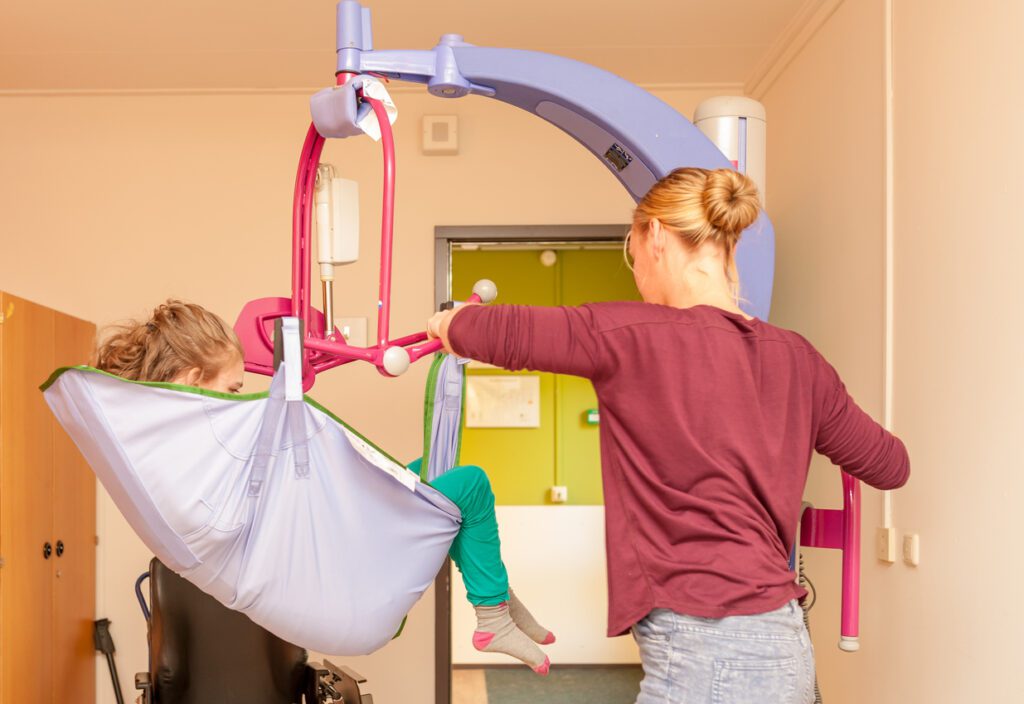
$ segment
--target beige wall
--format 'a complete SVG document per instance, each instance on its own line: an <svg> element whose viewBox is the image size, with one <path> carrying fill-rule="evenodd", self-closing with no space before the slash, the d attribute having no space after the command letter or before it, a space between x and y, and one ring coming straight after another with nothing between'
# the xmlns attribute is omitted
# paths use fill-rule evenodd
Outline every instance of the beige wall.
<svg viewBox="0 0 1024 704"><path fill-rule="evenodd" d="M1024 489L1016 440L1024 421L1020 400L1024 387L1022 336L1013 312L1024 287L1016 269L1022 254L1022 218L1016 208L1024 183L1018 167L1024 147L1013 117L1024 105L1024 88L1005 79L1021 67L1020 35L1024 14L1021 3L936 3L925 0L893 0L895 210L894 427L910 447L913 471L909 486L895 494L895 524L899 534L921 534L921 567L882 564L874 558L873 531L881 523L881 494L865 490L861 653L847 656L834 647L838 633L837 560L830 555L812 555L810 565L825 593L812 619L825 702L1021 702L1024 694L1020 568L1018 496ZM780 246L774 320L804 332L835 363L859 402L879 420L883 414L885 218L885 0L845 0L764 97L769 117L769 184ZM830 468L819 462L807 494L838 501L838 484Z"/></svg>
<svg viewBox="0 0 1024 704"><path fill-rule="evenodd" d="M1022 567L1020 497L1024 492L1019 441L1024 424L1024 340L1017 311L1024 298L1022 213L1024 138L1013 117L1024 109L1024 84L1020 82L1024 4L1017 2L936 3L925 0L894 0L896 305L895 424L912 449L917 476L896 501L897 524L922 536L922 565L893 582L887 614L889 640L886 651L892 672L891 701L1024 701Z"/></svg>
<svg viewBox="0 0 1024 704"><path fill-rule="evenodd" d="M0 97L0 288L102 324L127 315L138 315L169 294L201 302L231 319L249 298L288 294L291 192L297 155L309 120L306 93L276 95L36 97ZM433 304L433 228L438 225L626 223L632 205L623 188L578 145L544 122L496 102L474 97L446 103L417 92L398 94L398 194L393 331L421 330ZM401 458L417 456L425 366L417 365L403 378L387 381L366 367L349 367L324 376L312 394ZM101 491L98 615L112 618L123 682L130 688L131 674L145 668L144 625L130 587L145 567L149 555ZM380 164L379 147L365 139L329 143L324 156L362 184L363 260L343 273L336 299L338 316L372 315L376 298ZM427 703L433 698L433 598L429 595L415 608L404 636L372 657L349 661L369 676L380 702ZM456 157L422 157L417 144L422 114L459 114L462 154ZM736 86L664 92L661 96L686 115L706 96L737 91ZM100 671L98 701L110 701L109 676Z"/></svg>
<svg viewBox="0 0 1024 704"><path fill-rule="evenodd" d="M883 0L848 0L842 3L761 99L768 114L768 191L778 242L776 286L773 304L773 322L802 332L832 362L861 406L880 421L883 410L884 319L885 163ZM877 701L854 687L887 637L879 603L884 599L888 583L899 567L884 567L872 559L871 538L882 517L880 492L864 487L863 534L865 538L861 632L863 651L855 655L839 652L840 558L834 551L806 551L807 571L818 590L818 601L810 616L824 700L832 704ZM835 468L820 456L813 462L806 498L819 507L841 508L840 482Z"/></svg>

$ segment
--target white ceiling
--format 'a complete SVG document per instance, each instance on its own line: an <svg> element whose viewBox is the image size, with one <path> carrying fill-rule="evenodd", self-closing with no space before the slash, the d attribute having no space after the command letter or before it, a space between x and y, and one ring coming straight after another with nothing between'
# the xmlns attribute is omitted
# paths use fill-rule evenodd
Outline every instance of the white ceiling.
<svg viewBox="0 0 1024 704"><path fill-rule="evenodd" d="M7 0L0 4L0 91L77 90L189 90L306 88L330 83L334 70L334 0ZM427 49L445 32L460 33L472 44L537 50L558 54L599 66L640 84L744 83L808 0L443 0L363 0L372 11L376 49Z"/></svg>

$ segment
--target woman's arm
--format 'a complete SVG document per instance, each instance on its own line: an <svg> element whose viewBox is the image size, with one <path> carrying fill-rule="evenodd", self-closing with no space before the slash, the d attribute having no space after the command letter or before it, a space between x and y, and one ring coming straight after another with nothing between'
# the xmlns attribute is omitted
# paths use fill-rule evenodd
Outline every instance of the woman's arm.
<svg viewBox="0 0 1024 704"><path fill-rule="evenodd" d="M435 315L428 323L428 334L441 339L447 351L511 370L526 369L562 373L591 378L600 374L604 360L592 308L588 306L574 307L550 307L499 305L465 305L454 310Z"/></svg>
<svg viewBox="0 0 1024 704"><path fill-rule="evenodd" d="M819 357L819 382L823 391L819 400L820 423L815 444L816 450L829 458L849 474L878 489L893 489L903 486L909 477L910 469L909 457L905 446L900 440L877 423L855 403L833 367Z"/></svg>

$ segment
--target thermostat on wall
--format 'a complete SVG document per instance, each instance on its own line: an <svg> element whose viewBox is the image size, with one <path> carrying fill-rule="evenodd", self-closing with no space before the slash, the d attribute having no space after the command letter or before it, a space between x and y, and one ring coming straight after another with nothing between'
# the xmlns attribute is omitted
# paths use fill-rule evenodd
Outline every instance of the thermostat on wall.
<svg viewBox="0 0 1024 704"><path fill-rule="evenodd" d="M425 155L454 155L458 153L458 147L457 116L423 116L422 150Z"/></svg>

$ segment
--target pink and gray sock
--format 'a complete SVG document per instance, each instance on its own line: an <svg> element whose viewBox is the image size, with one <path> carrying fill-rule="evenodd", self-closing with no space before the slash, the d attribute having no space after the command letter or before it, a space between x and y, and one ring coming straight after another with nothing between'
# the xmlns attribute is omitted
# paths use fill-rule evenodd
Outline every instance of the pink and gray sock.
<svg viewBox="0 0 1024 704"><path fill-rule="evenodd" d="M505 653L524 662L540 675L548 675L550 660L536 644L546 645L555 642L555 635L537 622L514 593L510 592L510 600L494 606L475 606L478 624L473 637L474 648L481 651Z"/></svg>
<svg viewBox="0 0 1024 704"><path fill-rule="evenodd" d="M556 639L552 632L538 623L533 616L510 588L509 608L511 617L517 627L525 633L530 639L539 644L546 645L554 643Z"/></svg>

